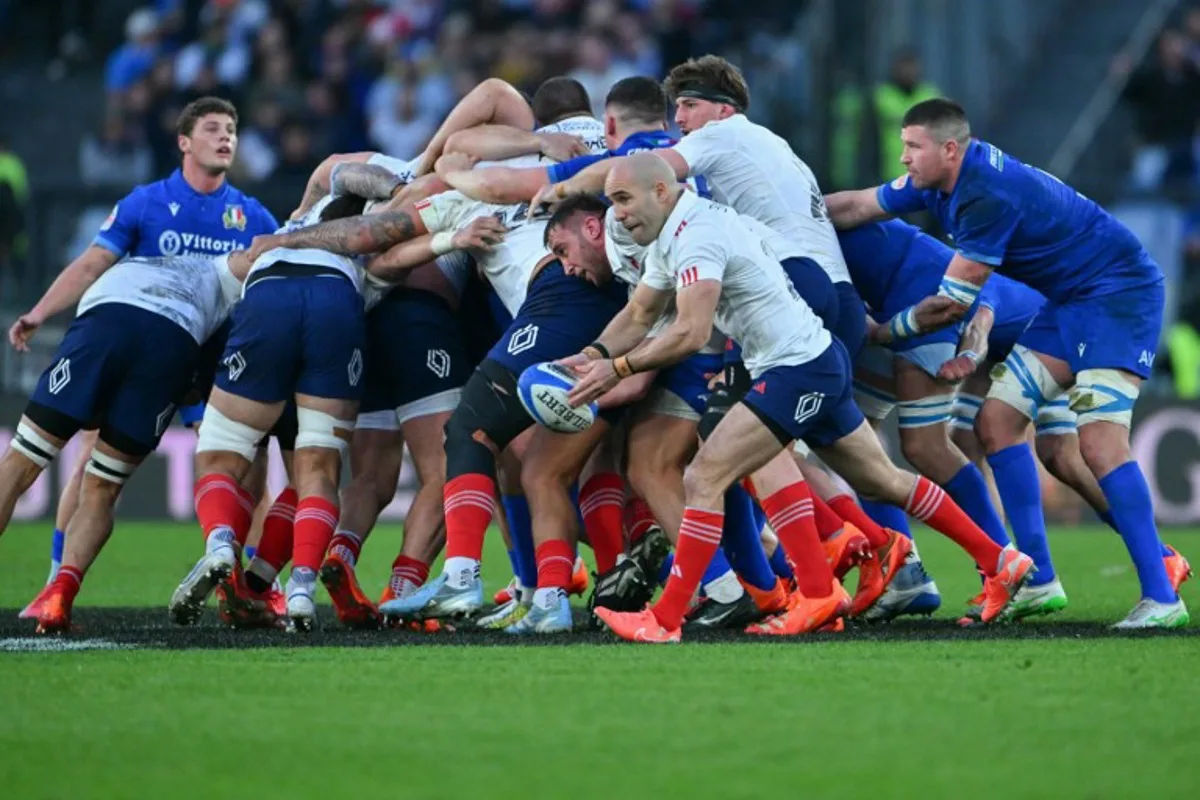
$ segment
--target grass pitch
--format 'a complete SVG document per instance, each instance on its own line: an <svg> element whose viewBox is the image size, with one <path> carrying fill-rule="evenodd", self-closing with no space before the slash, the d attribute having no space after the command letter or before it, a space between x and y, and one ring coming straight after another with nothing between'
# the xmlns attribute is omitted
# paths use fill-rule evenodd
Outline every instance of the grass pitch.
<svg viewBox="0 0 1200 800"><path fill-rule="evenodd" d="M122 524L83 586L76 618L82 630L47 652L2 652L31 645L31 624L14 618L44 579L49 531L43 526L13 526L0 544L0 798L301 797L756 798L793 794L814 797L1089 797L1194 797L1200 787L1197 659L1200 627L1164 635L1113 636L1104 625L1122 617L1137 599L1136 581L1119 538L1098 528L1052 534L1052 546L1071 606L1058 617L981 632L958 630L951 621L978 585L965 556L933 533L918 534L922 555L943 592L944 609L933 619L795 641L761 643L726 634L672 649L618 645L597 633L514 644L500 634L342 633L331 623L312 637L220 631L211 616L200 629L172 629L166 622L165 601L201 551L194 526ZM367 545L360 575L371 593L381 589L400 534L396 528L382 527ZM499 538L491 536L483 574L491 590L508 580ZM1200 531L1172 532L1165 538L1200 563ZM1200 582L1184 586L1184 597L1200 613ZM69 646L128 649L66 651Z"/></svg>

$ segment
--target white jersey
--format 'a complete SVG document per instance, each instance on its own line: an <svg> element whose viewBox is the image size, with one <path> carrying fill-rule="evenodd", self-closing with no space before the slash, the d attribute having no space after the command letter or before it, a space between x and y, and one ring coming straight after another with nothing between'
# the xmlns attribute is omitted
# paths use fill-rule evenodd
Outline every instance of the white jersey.
<svg viewBox="0 0 1200 800"><path fill-rule="evenodd" d="M324 250L313 248L274 248L261 254L253 264L247 277L246 285L251 283L250 276L279 262L326 267L339 272L346 276L360 293L364 293L365 258L338 255ZM301 219L286 222L277 233L285 233L319 224L321 220L321 213L336 197L332 193L322 198Z"/></svg>
<svg viewBox="0 0 1200 800"><path fill-rule="evenodd" d="M385 168L397 177L404 184L412 183L416 178L416 170L423 156L421 153L412 160L406 161L380 153L374 153L369 158L367 163Z"/></svg>
<svg viewBox="0 0 1200 800"><path fill-rule="evenodd" d="M687 161L690 175L703 174L714 199L766 225L773 233L768 243L780 259L809 257L822 267L834 282L850 282L850 276L816 179L810 168L793 151L787 142L764 127L751 122L741 113L723 120L713 121L685 136L672 148Z"/></svg>
<svg viewBox="0 0 1200 800"><path fill-rule="evenodd" d="M729 208L684 191L650 250L641 281L659 291L675 291L702 280L716 280L722 284L715 319L715 325L742 346L742 357L751 376L756 378L771 367L804 364L818 357L831 345L832 337L809 306L799 297L770 247Z"/></svg>
<svg viewBox="0 0 1200 800"><path fill-rule="evenodd" d="M120 303L137 307L166 317L187 331L198 344L204 343L226 319L241 293L241 284L228 267L228 255L212 258L201 256L183 255L151 258L137 257L127 258L115 264L96 280L80 299L76 315L81 315L97 306L108 303Z"/></svg>

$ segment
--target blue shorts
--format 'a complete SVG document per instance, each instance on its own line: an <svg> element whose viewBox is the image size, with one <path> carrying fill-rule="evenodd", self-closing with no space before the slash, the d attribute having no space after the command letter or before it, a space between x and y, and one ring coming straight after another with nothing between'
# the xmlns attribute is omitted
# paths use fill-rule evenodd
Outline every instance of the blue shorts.
<svg viewBox="0 0 1200 800"><path fill-rule="evenodd" d="M200 347L185 329L162 315L123 303L106 303L93 308L74 320L59 346L51 366L40 377L26 414L38 425L59 438L68 439L81 428L99 427L101 439L121 452L138 457L154 450L174 415L176 404L190 389Z"/></svg>
<svg viewBox="0 0 1200 800"><path fill-rule="evenodd" d="M395 409L464 386L474 367L468 354L462 324L447 301L433 292L411 289L397 289L390 292L366 317L367 341L361 413Z"/></svg>
<svg viewBox="0 0 1200 800"><path fill-rule="evenodd" d="M807 257L792 257L781 262L784 271L796 292L821 320L825 328L841 339L840 318L843 302L849 304L849 294L840 292L835 284L817 262ZM865 315L855 323L852 313L849 318L850 322L846 332L853 339L858 331L858 345L855 351L861 348L865 334ZM731 342L725 350L725 364L741 363L741 346ZM862 310L862 304L851 284L844 284L852 292L858 308Z"/></svg>
<svg viewBox="0 0 1200 800"><path fill-rule="evenodd" d="M357 401L361 397L365 329L363 301L352 283L340 274L264 278L251 282L233 314L233 325L217 375L216 386L229 393L262 403L278 403L300 394L329 399Z"/></svg>
<svg viewBox="0 0 1200 800"><path fill-rule="evenodd" d="M1015 342L1031 350L1067 362L1067 353L1059 327L1057 311L1052 305L1046 304L1020 334ZM991 340L989 337L989 359L1002 363L991 350ZM1006 350L1004 357L1008 355Z"/></svg>
<svg viewBox="0 0 1200 800"><path fill-rule="evenodd" d="M1087 369L1121 369L1145 379L1150 376L1161 337L1165 299L1164 283L1161 278L1157 283L1104 296L1082 299L1059 305L1054 309L1067 361L1075 375Z"/></svg>
<svg viewBox="0 0 1200 800"><path fill-rule="evenodd" d="M829 446L856 430L866 420L854 401L850 360L845 348L836 338L832 345L816 359L802 365L773 367L754 379L750 391L741 399L772 431L782 444L801 439L813 447Z"/></svg>
<svg viewBox="0 0 1200 800"><path fill-rule="evenodd" d="M709 393L708 384L710 377L721 372L724 360L722 354L708 354L698 353L673 366L660 371L655 381L655 385L672 393L681 399L698 414L704 414Z"/></svg>
<svg viewBox="0 0 1200 800"><path fill-rule="evenodd" d="M849 356L852 362L866 344L866 313L864 304L858 292L850 282L841 282L833 284L838 304L838 313L836 323L831 332L840 339L847 350Z"/></svg>
<svg viewBox="0 0 1200 800"><path fill-rule="evenodd" d="M510 326L488 353L487 360L494 361L518 376L529 366L574 355L596 339L615 315L623 308L627 300L627 289L614 281L602 288L565 273L557 259L544 266L532 280L524 302Z"/></svg>
<svg viewBox="0 0 1200 800"><path fill-rule="evenodd" d="M1036 311L1030 315L1014 317L996 321L988 337L988 360L997 363L1003 362L1007 357L1016 343L1021 340L1023 335L1037 315Z"/></svg>

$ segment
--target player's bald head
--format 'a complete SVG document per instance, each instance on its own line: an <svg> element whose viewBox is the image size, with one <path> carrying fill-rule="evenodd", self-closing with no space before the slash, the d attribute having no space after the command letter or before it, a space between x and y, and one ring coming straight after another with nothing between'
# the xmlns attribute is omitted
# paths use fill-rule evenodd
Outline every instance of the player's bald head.
<svg viewBox="0 0 1200 800"><path fill-rule="evenodd" d="M609 173L608 182L617 185L632 186L649 191L660 183L668 185L675 183L674 171L666 161L652 152L642 152L620 159Z"/></svg>
<svg viewBox="0 0 1200 800"><path fill-rule="evenodd" d="M659 156L650 152L643 152L620 159L611 170L606 181L605 192L613 203L615 216L626 228L638 244L647 245L657 236L666 218L674 207L681 191L672 168Z"/></svg>

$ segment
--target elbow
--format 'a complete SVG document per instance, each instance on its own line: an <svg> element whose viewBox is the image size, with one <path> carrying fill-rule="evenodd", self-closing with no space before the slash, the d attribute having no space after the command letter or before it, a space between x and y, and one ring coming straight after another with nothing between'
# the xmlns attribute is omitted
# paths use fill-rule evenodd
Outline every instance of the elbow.
<svg viewBox="0 0 1200 800"><path fill-rule="evenodd" d="M447 139L443 150L443 154L456 153L470 154L469 143L470 145L470 135L469 131L466 130L453 133Z"/></svg>
<svg viewBox="0 0 1200 800"><path fill-rule="evenodd" d="M683 340L684 346L689 354L693 354L700 351L709 341L712 335L712 328L711 323L707 325L689 324L684 333Z"/></svg>

